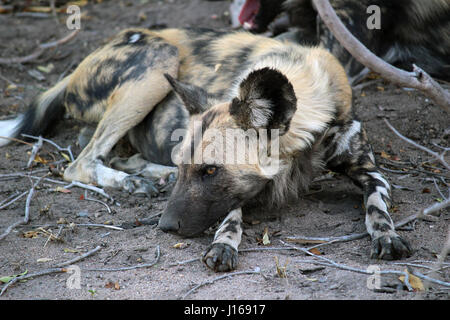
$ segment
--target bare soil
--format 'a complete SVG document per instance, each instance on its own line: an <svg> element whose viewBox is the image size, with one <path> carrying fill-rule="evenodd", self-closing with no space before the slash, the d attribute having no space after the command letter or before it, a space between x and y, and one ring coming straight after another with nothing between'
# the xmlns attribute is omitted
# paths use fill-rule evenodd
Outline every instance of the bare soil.
<svg viewBox="0 0 450 320"><path fill-rule="evenodd" d="M212 231L199 238L185 239L162 232L154 224L146 225L138 222L162 212L171 189L154 198L141 197L114 190L105 190L121 204L110 204L111 214L102 203L84 200L84 189L72 188L70 193L55 191L60 185L43 180L36 190L30 205L30 222L13 230L0 244L0 277L43 270L76 257L100 245L101 251L75 264L81 268L81 289L69 289L66 282L70 274L60 273L36 277L9 287L0 299L180 299L194 286L222 275L214 273L198 261L172 266L178 262L198 258L212 240ZM395 186L393 220L398 221L425 208L442 198L434 184L433 177L441 190L447 190L440 177L448 177L448 173L427 155L402 141L388 129L382 119L386 117L400 132L425 146L436 149L433 143L443 146L449 146L450 124L448 115L420 93L403 89L381 81L354 92L355 113L364 122L379 163L395 172L385 172ZM36 61L21 65L0 65L0 119L23 111L34 96L53 85L61 75L73 70L82 59L120 30L129 27L146 27L158 25L173 27L195 26L229 29L228 1L177 0L165 1L120 0L91 3L82 7L81 31L74 40L47 52ZM323 267L303 262L312 259L299 251L265 251L240 252L237 271L252 270L259 266L261 274L243 274L225 278L203 286L188 295L187 299L415 299L449 299L448 289L434 285L424 292L407 292L395 276L382 278L383 282L399 289L379 292L368 288L366 275L330 267ZM361 191L343 176L336 176L312 187L311 193L278 212L256 214L246 219L246 228L240 248L284 247L280 240L297 235L324 237L345 235L365 231ZM42 19L0 14L0 57L24 56L32 52L38 44L55 40L67 34L64 14L59 14L57 20L52 18ZM448 210L443 212L433 221L417 221L398 232L414 247L414 255L400 262L428 261L435 262L442 249L449 226ZM370 241L368 237L350 242L331 244L319 248L322 255L339 263L364 270L370 265L377 265L383 270L404 270L407 266L369 259ZM31 146L18 143L0 149L0 175L29 171L26 167ZM81 151L75 141L82 124L65 118L48 138L63 146L71 145L75 156ZM32 184L28 178L8 178L1 176L0 181L0 201L14 194L29 190ZM0 233L24 216L25 201L25 197L0 211ZM60 235L64 242L49 240L39 227L56 234L63 221L78 224L93 223L119 225L126 223L134 227L120 231L103 228L78 226L72 228L65 224ZM154 262L157 246L160 250L160 260L155 266L124 271L88 271L84 269L125 267ZM49 161L65 160L51 145L45 144L38 155ZM42 176L50 166L41 162L33 165L33 175ZM259 244L267 227L271 243L265 247ZM45 80L37 80L28 73L40 68ZM450 272L448 268L438 273L441 280L450 281ZM281 268L286 267L286 279L278 276L276 260ZM107 201L90 191L88 197ZM428 269L410 267L425 274ZM27 238L28 231L34 232L35 237ZM52 70L42 71L42 66Z"/></svg>

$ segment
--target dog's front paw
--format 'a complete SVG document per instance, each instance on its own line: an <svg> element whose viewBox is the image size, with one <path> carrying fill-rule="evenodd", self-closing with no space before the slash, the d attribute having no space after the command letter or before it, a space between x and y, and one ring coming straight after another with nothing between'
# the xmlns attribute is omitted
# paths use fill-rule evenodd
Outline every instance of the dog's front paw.
<svg viewBox="0 0 450 320"><path fill-rule="evenodd" d="M123 184L123 189L129 192L129 193L140 194L146 194L150 196L154 196L158 195L159 192L152 181L144 178L130 175L124 179Z"/></svg>
<svg viewBox="0 0 450 320"><path fill-rule="evenodd" d="M202 260L206 265L208 267L216 272L224 272L233 270L237 267L238 257L238 253L236 249L227 244L223 243L213 243L208 248L203 256Z"/></svg>
<svg viewBox="0 0 450 320"><path fill-rule="evenodd" d="M374 259L395 260L410 256L412 252L411 248L407 241L402 238L397 234L393 230L388 233L380 236L372 240L371 258Z"/></svg>

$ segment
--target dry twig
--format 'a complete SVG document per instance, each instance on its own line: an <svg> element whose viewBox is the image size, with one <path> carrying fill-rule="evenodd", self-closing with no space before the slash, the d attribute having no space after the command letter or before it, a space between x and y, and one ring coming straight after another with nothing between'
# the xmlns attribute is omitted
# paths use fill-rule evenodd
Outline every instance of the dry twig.
<svg viewBox="0 0 450 320"><path fill-rule="evenodd" d="M15 194L14 195L9 197L3 201L2 202L0 206L0 210L5 208L7 207L16 201L20 199L24 196L30 192L28 191L26 191L20 194L19 195ZM12 198L13 196L14 198L8 202L5 202Z"/></svg>
<svg viewBox="0 0 450 320"><path fill-rule="evenodd" d="M124 229L120 227L116 226L100 224L73 224L76 226L93 227L100 227L110 229L121 231L125 230Z"/></svg>
<svg viewBox="0 0 450 320"><path fill-rule="evenodd" d="M30 168L32 164L35 159L37 154L41 148L43 144L43 139L40 135L38 139L38 140L33 146L31 153L31 155L27 164L27 168Z"/></svg>
<svg viewBox="0 0 450 320"><path fill-rule="evenodd" d="M71 146L69 146L65 148L61 147L57 144L51 140L44 138L43 138L40 136L38 137L26 134L23 134L21 135L27 138L30 138L38 140L41 140L50 144L54 146L57 150L61 152L66 151L69 155L71 163L72 161L73 163L74 159L71 149Z"/></svg>
<svg viewBox="0 0 450 320"><path fill-rule="evenodd" d="M72 181L72 182L64 187L65 189L69 189L74 186L77 187L93 191L97 193L114 202L114 199L109 195L102 189L94 186L84 184L80 182L76 181Z"/></svg>
<svg viewBox="0 0 450 320"><path fill-rule="evenodd" d="M43 177L34 183L28 193L25 206L25 215L23 220L20 220L13 224L8 227L2 235L0 235L0 240L2 240L16 227L23 224L27 224L29 221L30 205L33 194L35 189L42 179Z"/></svg>
<svg viewBox="0 0 450 320"><path fill-rule="evenodd" d="M87 194L87 190L85 190L84 196L84 200L96 202L101 204L105 206L109 214L111 214L112 211L111 210L109 206L104 202L100 200L92 198L89 198Z"/></svg>
<svg viewBox="0 0 450 320"><path fill-rule="evenodd" d="M141 264L133 266L128 267L114 268L86 269L81 269L84 271L98 271L102 272L117 271L123 271L132 270L140 268L147 268L151 267L155 265L159 262L160 258L160 249L159 245L158 245L155 252L156 256L155 261L151 263L147 264Z"/></svg>
<svg viewBox="0 0 450 320"><path fill-rule="evenodd" d="M102 247L101 246L97 246L92 250L88 251L88 252L80 256L75 258L59 264L55 266L55 267L59 268L71 265L84 259L94 254L100 250L101 250Z"/></svg>
<svg viewBox="0 0 450 320"><path fill-rule="evenodd" d="M57 267L26 274L22 276L16 277L12 279L7 283L4 286L0 292L1 297L7 289L16 282L39 276L57 273L67 272L67 269L64 267L72 264L86 258L87 257L92 255L102 248L98 245L96 248L90 251L83 255L60 264Z"/></svg>
<svg viewBox="0 0 450 320"><path fill-rule="evenodd" d="M397 135L400 138L406 142L423 151L429 154L435 158L448 170L450 170L450 166L446 161L444 158L444 155L447 150L445 148L442 154L437 153L423 146L404 136L397 131L390 123L387 119L384 119L384 121L391 131Z"/></svg>
<svg viewBox="0 0 450 320"><path fill-rule="evenodd" d="M311 243L316 242L322 245L341 242L346 242L355 240L363 238L369 235L366 231L361 233L357 233L336 237L317 237L297 236L287 237L286 240L287 241L295 243ZM395 223L395 228L399 228L419 218L422 218L422 212L421 212L407 217L399 222Z"/></svg>
<svg viewBox="0 0 450 320"><path fill-rule="evenodd" d="M219 280L227 278L230 278L237 275L250 274L261 274L261 271L259 267L257 267L252 270L239 271L225 274L217 277L213 279L203 282L195 286L186 293L181 299L184 299L199 288L206 285L211 284Z"/></svg>
<svg viewBox="0 0 450 320"><path fill-rule="evenodd" d="M308 255L313 256L326 262L311 260L303 260L298 262L304 262L317 264L327 266L335 267L344 270L370 275L374 274L374 271L369 271L352 267L342 264L337 263L331 259L318 255L312 253L306 249L293 246L282 241L281 242L285 245L294 248L299 251L303 252ZM381 271L377 271L378 274L394 274L404 276L404 282L409 291L414 291L409 281L409 273L404 271L392 270L383 270ZM422 274L418 272L414 272L410 273L417 277L443 286L450 287L450 283L438 280Z"/></svg>
<svg viewBox="0 0 450 320"><path fill-rule="evenodd" d="M365 47L357 38L352 35L341 21L330 4L328 0L312 0L315 6L321 19L339 42L356 60L371 70L379 74L384 78L395 83L400 86L414 88L421 91L430 98L434 100L436 104L448 113L450 113L450 93L444 89L423 70L417 66L413 64L413 71L409 72L396 68L378 57Z"/></svg>
<svg viewBox="0 0 450 320"><path fill-rule="evenodd" d="M5 284L1 291L0 292L0 296L2 296L7 289L12 285L19 281L25 280L30 278L34 278L40 276L56 273L60 273L68 271L64 268L52 268L50 269L43 270L33 273L29 273L25 275L13 278L12 280Z"/></svg>
<svg viewBox="0 0 450 320"><path fill-rule="evenodd" d="M399 133L389 122L386 118L384 121L391 131L395 134L401 139L419 149L431 155L437 160L448 170L450 170L450 166L444 157L445 153L450 149L448 148L442 148L443 152L440 154L429 149L415 142ZM429 207L423 209L421 213L423 217L424 216L428 215L450 206L450 198L445 198L445 196L443 201L439 203L436 203ZM441 192L438 187L439 192Z"/></svg>

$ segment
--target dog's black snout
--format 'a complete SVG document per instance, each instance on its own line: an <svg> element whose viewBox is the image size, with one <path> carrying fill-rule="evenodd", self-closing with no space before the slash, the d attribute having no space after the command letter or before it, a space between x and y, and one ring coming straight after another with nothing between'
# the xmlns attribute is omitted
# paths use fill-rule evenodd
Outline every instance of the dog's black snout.
<svg viewBox="0 0 450 320"><path fill-rule="evenodd" d="M158 224L158 226L162 231L167 232L175 233L179 230L180 226L180 222L174 219L165 219L163 215L160 220Z"/></svg>

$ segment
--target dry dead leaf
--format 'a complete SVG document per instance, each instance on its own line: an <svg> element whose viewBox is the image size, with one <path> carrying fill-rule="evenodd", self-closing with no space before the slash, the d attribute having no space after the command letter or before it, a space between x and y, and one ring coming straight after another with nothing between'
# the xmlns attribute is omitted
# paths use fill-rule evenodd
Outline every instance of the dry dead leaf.
<svg viewBox="0 0 450 320"><path fill-rule="evenodd" d="M178 243L174 245L173 244L173 248L178 249L183 249L188 247L188 244L183 242L179 242L181 243Z"/></svg>
<svg viewBox="0 0 450 320"><path fill-rule="evenodd" d="M262 243L264 245L269 245L271 243L269 237L268 231L268 227L265 227L263 234Z"/></svg>
<svg viewBox="0 0 450 320"><path fill-rule="evenodd" d="M33 161L37 163L47 164L48 162L49 161L45 159L38 155L36 155L34 160Z"/></svg>
<svg viewBox="0 0 450 320"><path fill-rule="evenodd" d="M277 275L281 278L287 278L287 265L289 261L288 258L286 261L284 267L282 267L279 263L278 257L276 256L273 258L275 259L276 269Z"/></svg>
<svg viewBox="0 0 450 320"><path fill-rule="evenodd" d="M71 190L61 187L56 187L55 190L56 192L67 193L71 193Z"/></svg>
<svg viewBox="0 0 450 320"><path fill-rule="evenodd" d="M322 253L316 248L310 248L312 249L308 250L309 252L315 255L322 255Z"/></svg>
<svg viewBox="0 0 450 320"><path fill-rule="evenodd" d="M51 63L45 66L42 66L42 65L35 67L40 71L48 74L49 73L54 69L54 65Z"/></svg>
<svg viewBox="0 0 450 320"><path fill-rule="evenodd" d="M428 193L426 194L431 193L431 190L428 188L423 188L422 193Z"/></svg>
<svg viewBox="0 0 450 320"><path fill-rule="evenodd" d="M31 231L24 232L22 236L25 238L37 238L40 232L38 231L33 230Z"/></svg>
<svg viewBox="0 0 450 320"><path fill-rule="evenodd" d="M117 281L115 282L110 281L105 284L105 288L108 288L116 290L120 290L120 286L118 282Z"/></svg>
<svg viewBox="0 0 450 320"><path fill-rule="evenodd" d="M380 157L381 156L382 158L389 159L390 159L390 157L385 151L381 151Z"/></svg>
<svg viewBox="0 0 450 320"><path fill-rule="evenodd" d="M66 224L69 222L64 218L60 218L57 220L57 224Z"/></svg>
<svg viewBox="0 0 450 320"><path fill-rule="evenodd" d="M70 164L71 161L70 157L66 154L62 152L61 151L61 156L63 156Z"/></svg>
<svg viewBox="0 0 450 320"><path fill-rule="evenodd" d="M424 291L425 289L425 288L421 279L413 275L406 269L403 271L407 273L409 278L409 282L414 291ZM399 277L399 280L405 283L405 275L404 277L403 275Z"/></svg>

